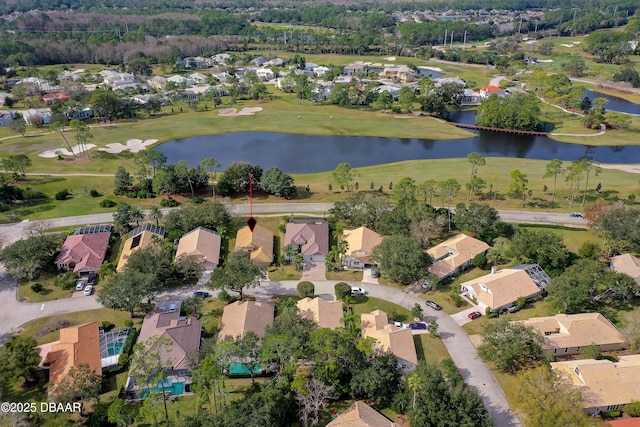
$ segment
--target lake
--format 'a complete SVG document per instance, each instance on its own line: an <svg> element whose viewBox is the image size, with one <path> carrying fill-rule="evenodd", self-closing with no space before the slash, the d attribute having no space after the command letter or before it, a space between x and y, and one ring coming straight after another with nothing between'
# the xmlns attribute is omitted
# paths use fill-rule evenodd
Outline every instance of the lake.
<svg viewBox="0 0 640 427"><path fill-rule="evenodd" d="M608 102L605 105L605 109L608 111L614 111L640 115L640 104L633 103L626 100L622 98L614 96L591 90L584 90L582 95L589 97L591 101L598 97L607 99Z"/></svg>
<svg viewBox="0 0 640 427"><path fill-rule="evenodd" d="M185 159L191 167L197 166L204 157L215 157L225 169L233 161L244 161L261 165L264 169L278 167L289 173L312 173L333 170L340 162L349 162L352 168L418 159L465 158L469 152L478 152L487 157L507 157L549 160L554 159L573 161L586 156L603 163L640 163L640 146L594 147L558 142L544 136L530 136L481 131L471 138L455 140L406 139L367 137L302 135L278 133L250 132L203 136L175 140L160 145L156 148L165 153L170 164Z"/></svg>

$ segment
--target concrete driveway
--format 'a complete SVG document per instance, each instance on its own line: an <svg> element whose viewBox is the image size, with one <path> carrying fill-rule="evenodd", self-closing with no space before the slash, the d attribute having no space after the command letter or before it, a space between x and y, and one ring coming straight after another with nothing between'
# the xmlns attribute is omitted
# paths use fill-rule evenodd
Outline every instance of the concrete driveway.
<svg viewBox="0 0 640 427"><path fill-rule="evenodd" d="M310 281L315 283L315 281L322 281L326 280L326 267L324 262L306 262L303 267L303 270L301 280L306 281Z"/></svg>
<svg viewBox="0 0 640 427"><path fill-rule="evenodd" d="M379 284L378 278L373 278L371 275L372 270L371 268L367 268L363 270L363 277L362 282L366 283Z"/></svg>
<svg viewBox="0 0 640 427"><path fill-rule="evenodd" d="M478 307L477 306L473 306L473 307L451 315L451 319L456 322L459 326L461 326L472 321L472 320L468 318L468 314L472 312L477 311L484 315L482 310Z"/></svg>

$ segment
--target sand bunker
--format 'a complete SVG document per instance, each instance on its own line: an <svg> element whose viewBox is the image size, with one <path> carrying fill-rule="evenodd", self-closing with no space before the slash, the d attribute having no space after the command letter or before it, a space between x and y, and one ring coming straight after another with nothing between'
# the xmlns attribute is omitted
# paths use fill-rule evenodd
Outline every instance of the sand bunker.
<svg viewBox="0 0 640 427"><path fill-rule="evenodd" d="M159 140L155 139L144 140L136 139L131 139L126 141L124 145L120 143L114 143L106 144L106 148L100 148L99 151L104 151L110 153L117 154L127 150L129 150L133 153L136 153L146 149L147 146L155 144Z"/></svg>
<svg viewBox="0 0 640 427"><path fill-rule="evenodd" d="M79 154L85 151L87 151L97 146L94 144L86 144L83 148L79 145L73 145L71 148L73 153L66 148L58 148L44 151L38 154L39 157L48 158L55 158L59 156L57 155L72 156L75 154Z"/></svg>
<svg viewBox="0 0 640 427"><path fill-rule="evenodd" d="M438 67L422 66L418 66L419 69L421 69L433 71L438 72L442 72L442 69Z"/></svg>
<svg viewBox="0 0 640 427"><path fill-rule="evenodd" d="M243 108L239 113L236 108L229 108L221 109L218 114L220 116L226 117L243 116L247 116L252 115L263 110L261 107L251 107L247 108Z"/></svg>
<svg viewBox="0 0 640 427"><path fill-rule="evenodd" d="M640 174L640 164L632 165L634 164L600 164L599 166L604 169L610 169L619 170L630 173Z"/></svg>
<svg viewBox="0 0 640 427"><path fill-rule="evenodd" d="M396 57L392 56L390 57L384 58L385 60L390 61L396 61Z"/></svg>

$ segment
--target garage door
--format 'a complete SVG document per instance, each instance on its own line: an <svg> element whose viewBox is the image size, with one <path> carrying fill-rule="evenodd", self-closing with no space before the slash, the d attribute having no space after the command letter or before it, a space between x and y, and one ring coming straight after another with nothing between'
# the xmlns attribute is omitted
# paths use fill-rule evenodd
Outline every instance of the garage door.
<svg viewBox="0 0 640 427"><path fill-rule="evenodd" d="M315 254L317 255L312 255L310 259L311 262L325 262L326 260L326 259L325 255L319 254Z"/></svg>

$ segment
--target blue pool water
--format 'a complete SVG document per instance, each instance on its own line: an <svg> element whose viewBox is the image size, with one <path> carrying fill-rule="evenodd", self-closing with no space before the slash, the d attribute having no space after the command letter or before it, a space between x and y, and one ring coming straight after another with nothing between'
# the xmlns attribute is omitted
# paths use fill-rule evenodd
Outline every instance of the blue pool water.
<svg viewBox="0 0 640 427"><path fill-rule="evenodd" d="M180 395L184 394L185 390L185 384L183 381L177 382L172 382L169 380L165 380L164 385L164 391L170 393L174 396L176 395ZM163 388L160 382L157 387L151 389L151 392L156 393L163 393ZM149 389L144 389L141 394L143 398L149 393Z"/></svg>
<svg viewBox="0 0 640 427"><path fill-rule="evenodd" d="M244 365L240 363L231 363L228 368L229 375L230 374L250 374L251 370L249 369ZM253 369L253 373L257 373L261 370L260 366L256 365Z"/></svg>

